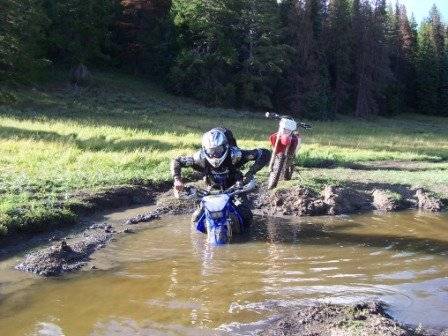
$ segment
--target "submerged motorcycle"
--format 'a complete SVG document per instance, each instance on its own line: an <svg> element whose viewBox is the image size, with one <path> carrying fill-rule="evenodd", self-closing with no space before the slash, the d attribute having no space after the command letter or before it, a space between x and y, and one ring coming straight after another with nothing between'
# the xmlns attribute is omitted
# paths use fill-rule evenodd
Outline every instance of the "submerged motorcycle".
<svg viewBox="0 0 448 336"><path fill-rule="evenodd" d="M310 129L312 126L308 124L297 122L292 118L288 116L283 116L273 113L267 112L265 118L280 119L278 131L270 135L269 140L271 144L273 153L269 165L269 170L268 189L272 189L276 187L281 176L286 180L290 180L293 174L295 165L295 156L300 147L301 139L298 129L300 127L304 129Z"/></svg>
<svg viewBox="0 0 448 336"><path fill-rule="evenodd" d="M199 232L207 234L207 243L214 245L223 245L231 242L234 235L239 234L245 231L249 223L244 223L243 219L236 206L235 196L247 193L255 189L256 183L253 178L250 182L243 186L235 185L224 191L218 191L206 190L193 187L186 188L186 194L184 197L200 200L201 206L204 211L198 221L194 224Z"/></svg>

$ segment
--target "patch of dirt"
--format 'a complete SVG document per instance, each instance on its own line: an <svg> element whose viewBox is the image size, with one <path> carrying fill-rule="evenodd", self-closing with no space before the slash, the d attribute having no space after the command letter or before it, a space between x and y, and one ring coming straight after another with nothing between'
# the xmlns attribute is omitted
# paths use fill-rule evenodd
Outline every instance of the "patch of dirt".
<svg viewBox="0 0 448 336"><path fill-rule="evenodd" d="M427 211L435 212L439 212L443 210L444 206L443 202L439 199L422 189L417 189L415 195L417 199L418 203L418 208Z"/></svg>
<svg viewBox="0 0 448 336"><path fill-rule="evenodd" d="M43 276L57 276L80 269L87 264L90 259L90 255L105 245L112 238L112 233L106 233L100 234L90 235L83 241L79 241L70 245L64 240L51 246L51 247L28 254L22 262L16 266L16 269L37 274Z"/></svg>
<svg viewBox="0 0 448 336"><path fill-rule="evenodd" d="M304 306L292 312L287 313L278 320L270 325L267 329L260 333L260 336L347 336L370 335L383 336L442 335L442 332L435 333L419 330L417 335L417 332L401 325L395 321L388 315L384 311L383 304L376 302L351 305L341 305L321 304L314 306Z"/></svg>
<svg viewBox="0 0 448 336"><path fill-rule="evenodd" d="M375 186L361 188L328 186L323 189L320 194L310 189L302 187L295 187L287 189L279 189L273 192L262 192L259 197L255 201L256 207L263 215L272 216L282 215L289 216L310 216L347 214L371 211L373 210L384 211L395 211L405 209L418 209L424 211L439 212L445 209L446 205L443 200L437 198L429 192L422 189L418 189L396 188L392 186L383 185L384 189L380 189Z"/></svg>
<svg viewBox="0 0 448 336"><path fill-rule="evenodd" d="M383 190L375 189L372 194L373 200L373 205L376 210L385 211L385 212L396 211L401 209L405 206L401 198L395 195Z"/></svg>
<svg viewBox="0 0 448 336"><path fill-rule="evenodd" d="M372 210L372 197L367 193L350 188L327 186L322 192L323 201L329 206L327 214L331 215L335 215L366 211Z"/></svg>

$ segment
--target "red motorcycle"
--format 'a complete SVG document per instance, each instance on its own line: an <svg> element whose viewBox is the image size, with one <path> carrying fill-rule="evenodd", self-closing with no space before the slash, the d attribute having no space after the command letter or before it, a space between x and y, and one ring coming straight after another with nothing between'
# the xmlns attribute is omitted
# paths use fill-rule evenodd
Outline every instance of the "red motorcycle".
<svg viewBox="0 0 448 336"><path fill-rule="evenodd" d="M272 147L272 154L269 166L269 170L268 189L272 189L276 187L281 176L286 180L291 180L294 171L295 161L295 156L301 144L301 138L298 129L300 127L304 129L310 129L312 126L308 124L297 122L292 118L288 116L281 116L277 114L267 112L265 117L280 120L278 131L268 137Z"/></svg>

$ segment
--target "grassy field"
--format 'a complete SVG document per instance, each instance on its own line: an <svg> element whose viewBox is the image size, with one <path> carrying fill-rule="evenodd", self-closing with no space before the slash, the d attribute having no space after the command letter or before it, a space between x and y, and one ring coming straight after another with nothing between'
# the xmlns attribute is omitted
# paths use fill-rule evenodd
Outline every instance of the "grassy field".
<svg viewBox="0 0 448 336"><path fill-rule="evenodd" d="M102 73L96 75L95 85L87 90L75 90L62 81L30 88L14 90L18 101L8 105L0 105L0 234L18 230L31 230L54 223L72 222L76 218L67 205L78 200L72 197L74 192L81 190L93 193L101 188L152 181L169 180L169 160L177 155L191 153L198 148L202 132L217 125L223 125L233 130L241 147L268 147L267 137L277 126L275 121L264 120L262 113L205 107L187 99L170 96L151 84L122 76ZM448 181L448 119L407 115L391 119L379 118L373 121L362 121L345 118L332 122L315 122L313 129L303 134L303 146L300 152L300 165L304 168L298 178L284 185L299 184L317 187L330 183L343 184L354 180L419 185L444 194ZM353 174L352 163L386 162L401 161L401 169L373 166ZM415 165L416 169L407 169L406 161Z"/></svg>

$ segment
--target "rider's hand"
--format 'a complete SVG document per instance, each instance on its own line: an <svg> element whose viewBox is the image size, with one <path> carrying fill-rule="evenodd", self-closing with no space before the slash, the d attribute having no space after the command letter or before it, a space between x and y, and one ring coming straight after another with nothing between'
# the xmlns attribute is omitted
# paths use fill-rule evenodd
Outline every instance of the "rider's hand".
<svg viewBox="0 0 448 336"><path fill-rule="evenodd" d="M254 175L248 172L244 177L244 182L242 183L246 184L250 182L250 181L254 179Z"/></svg>
<svg viewBox="0 0 448 336"><path fill-rule="evenodd" d="M177 176L174 180L174 190L177 192L182 192L184 189L184 185L180 178L177 178Z"/></svg>

